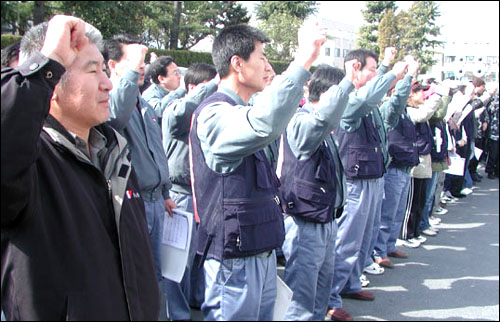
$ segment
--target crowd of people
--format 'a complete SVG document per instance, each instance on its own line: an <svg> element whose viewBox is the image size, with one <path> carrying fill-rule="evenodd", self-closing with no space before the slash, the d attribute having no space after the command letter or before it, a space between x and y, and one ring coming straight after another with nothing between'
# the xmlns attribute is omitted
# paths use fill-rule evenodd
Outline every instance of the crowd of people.
<svg viewBox="0 0 500 322"><path fill-rule="evenodd" d="M498 86L486 89L485 81L476 77L472 82L418 81L419 63L410 55L396 62L397 48L385 48L380 65L378 54L362 49L351 50L345 57L344 70L324 64L309 72L327 38L318 24L305 25L298 33L299 46L294 60L284 74L276 76L264 53L264 45L271 41L263 32L247 25L229 26L217 34L212 51L214 66L196 62L183 75L171 56L153 56L149 65L144 62L148 48L130 35L117 35L105 41L98 30L76 17L58 16L31 29L16 48L2 54L1 182L2 210L2 310L7 320L157 320L163 305L170 320L191 320L191 307L201 308L205 320L272 320L277 292L277 262L285 266L284 281L294 293L285 320L352 320L352 315L343 308L342 298L372 301L375 294L362 289L370 283L366 274L380 274L395 267L390 258L408 258L398 246L416 248L439 232L440 215L447 213L446 205L472 193L472 184L482 180L476 168L484 161L489 180L498 178ZM161 254L164 219L177 208L195 214L188 263L180 283L162 277Z"/></svg>

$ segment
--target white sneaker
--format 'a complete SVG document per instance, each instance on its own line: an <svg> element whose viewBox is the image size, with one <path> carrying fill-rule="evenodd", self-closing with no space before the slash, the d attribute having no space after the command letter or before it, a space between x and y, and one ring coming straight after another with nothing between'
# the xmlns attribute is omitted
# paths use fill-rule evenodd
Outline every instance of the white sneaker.
<svg viewBox="0 0 500 322"><path fill-rule="evenodd" d="M379 275L384 273L384 268L380 266L380 265L376 263L373 263L369 266L364 268L364 273L370 274L373 275Z"/></svg>
<svg viewBox="0 0 500 322"><path fill-rule="evenodd" d="M360 281L363 288L369 286L370 282L367 278L366 275L362 274L360 278Z"/></svg>
<svg viewBox="0 0 500 322"><path fill-rule="evenodd" d="M433 226L438 226L441 222L442 221L438 218L434 218L430 217L429 220L430 225Z"/></svg>
<svg viewBox="0 0 500 322"><path fill-rule="evenodd" d="M438 215L444 215L448 213L448 210L441 207L437 207L434 211L433 214Z"/></svg>
<svg viewBox="0 0 500 322"><path fill-rule="evenodd" d="M460 193L466 195L466 196L471 194L473 191L474 190L467 188L463 188L465 189L462 189Z"/></svg>
<svg viewBox="0 0 500 322"><path fill-rule="evenodd" d="M427 238L423 236L421 236L421 235L417 237L412 239L411 240L419 242L421 244L425 243L427 240Z"/></svg>
<svg viewBox="0 0 500 322"><path fill-rule="evenodd" d="M411 240L401 240L401 245L410 248L418 248L420 246L420 242L414 239L409 239Z"/></svg>
<svg viewBox="0 0 500 322"><path fill-rule="evenodd" d="M430 228L428 228L420 232L423 234L429 236L436 236L437 234L437 232L436 232Z"/></svg>

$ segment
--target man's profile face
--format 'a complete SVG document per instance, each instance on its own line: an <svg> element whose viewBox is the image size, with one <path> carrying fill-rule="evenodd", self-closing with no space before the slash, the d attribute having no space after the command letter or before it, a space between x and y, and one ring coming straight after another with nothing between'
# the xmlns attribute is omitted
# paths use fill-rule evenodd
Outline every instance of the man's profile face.
<svg viewBox="0 0 500 322"><path fill-rule="evenodd" d="M263 47L263 43L257 41L255 44L255 48L247 61L241 60L242 66L241 71L239 75L239 79L242 84L251 89L254 94L261 91L265 88L268 81L272 74L272 69L264 53Z"/></svg>
<svg viewBox="0 0 500 322"><path fill-rule="evenodd" d="M366 64L361 71L359 78L358 88L362 87L374 77L378 74L376 72L377 64L376 60L372 57L367 57L366 60Z"/></svg>
<svg viewBox="0 0 500 322"><path fill-rule="evenodd" d="M109 92L112 88L112 84L107 76L103 57L95 44L88 44L81 50L73 63L67 70L61 81L56 87L55 92L57 98L57 102L65 118L71 119L73 123L83 127L92 127L105 122L109 117Z"/></svg>
<svg viewBox="0 0 500 322"><path fill-rule="evenodd" d="M166 76L158 76L158 80L160 85L164 88L169 91L173 91L179 88L182 76L179 70L177 65L173 62L172 62L166 66L166 72L167 72Z"/></svg>

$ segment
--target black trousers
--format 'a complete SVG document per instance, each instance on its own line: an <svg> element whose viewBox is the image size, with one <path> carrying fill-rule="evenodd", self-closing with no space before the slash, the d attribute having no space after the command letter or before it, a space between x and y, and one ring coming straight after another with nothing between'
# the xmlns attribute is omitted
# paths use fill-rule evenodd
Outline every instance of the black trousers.
<svg viewBox="0 0 500 322"><path fill-rule="evenodd" d="M421 219L422 212L425 205L426 197L426 190L429 179L424 179L412 178L410 188L409 197L411 201L407 205L405 216L402 227L401 235L401 239L408 240L420 236L418 229Z"/></svg>
<svg viewBox="0 0 500 322"><path fill-rule="evenodd" d="M488 153L488 157L485 171L489 174L493 174L498 176L499 172L499 160L498 156L499 152L499 141L495 141L490 139L488 139L487 147Z"/></svg>

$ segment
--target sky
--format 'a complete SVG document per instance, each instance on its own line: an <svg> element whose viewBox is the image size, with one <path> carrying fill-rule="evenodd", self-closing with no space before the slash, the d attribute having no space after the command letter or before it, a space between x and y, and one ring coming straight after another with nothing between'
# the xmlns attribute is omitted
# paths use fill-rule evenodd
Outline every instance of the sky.
<svg viewBox="0 0 500 322"><path fill-rule="evenodd" d="M436 24L441 27L441 40L450 41L455 41L471 43L478 42L490 42L492 46L499 46L499 1L435 1L438 5L441 16L437 18ZM361 10L365 8L365 1L319 1L320 7L318 17L326 17L332 20L353 25L357 29L365 23L362 16ZM407 11L411 6L414 1L396 1L398 8ZM247 2L247 6L251 12L253 2Z"/></svg>

